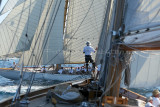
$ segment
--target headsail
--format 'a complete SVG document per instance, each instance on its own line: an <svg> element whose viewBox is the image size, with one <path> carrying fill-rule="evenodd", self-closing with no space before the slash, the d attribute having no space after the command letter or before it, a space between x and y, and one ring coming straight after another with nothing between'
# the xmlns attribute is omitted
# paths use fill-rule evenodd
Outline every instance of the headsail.
<svg viewBox="0 0 160 107"><path fill-rule="evenodd" d="M102 27L104 20L106 9L107 0L70 0L69 5L67 21L66 26L67 28L65 33L64 42L64 63L83 63L84 61L83 47L84 47L86 42L89 40L94 48L98 47L99 38L102 30ZM93 59L95 59L95 53L93 56Z"/></svg>
<svg viewBox="0 0 160 107"><path fill-rule="evenodd" d="M24 65L28 66L29 65L36 65L55 64L59 64L63 63L63 50L62 52L63 46L63 30L64 12L65 0L48 0L45 6L45 8L40 19L40 23L37 28L37 31L34 36L33 41L31 45L30 50L25 52Z"/></svg>
<svg viewBox="0 0 160 107"><path fill-rule="evenodd" d="M0 25L1 29L0 30L0 50L0 56L3 56L12 54L23 51L28 50L32 41L34 35L36 31L36 29L39 23L39 20L45 4L46 4L46 2L45 0L41 0L41 2L40 2L36 0L27 0L23 3L22 3L14 8L3 21Z"/></svg>

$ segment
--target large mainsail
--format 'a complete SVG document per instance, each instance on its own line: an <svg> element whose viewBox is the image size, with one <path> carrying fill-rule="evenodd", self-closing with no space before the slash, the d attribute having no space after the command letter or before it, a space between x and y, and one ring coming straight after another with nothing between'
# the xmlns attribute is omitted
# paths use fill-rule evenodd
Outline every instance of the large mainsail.
<svg viewBox="0 0 160 107"><path fill-rule="evenodd" d="M21 3L17 6L12 9L8 15L3 21L0 25L1 29L0 30L0 51L0 56L9 56L10 54L14 54L18 52L24 51L29 49L34 35L36 31L36 29L39 23L39 20L45 4L46 4L46 1L44 0L39 0L42 2L40 2L36 0L26 0L25 2Z"/></svg>
<svg viewBox="0 0 160 107"><path fill-rule="evenodd" d="M64 40L64 63L84 63L84 59L83 48L86 44L85 43L89 40L94 48L98 47L99 38L101 33L105 15L106 10L107 6L106 8L107 1L105 0L71 0L69 1L68 18L67 16L66 30ZM95 54L93 54L93 59L95 59Z"/></svg>
<svg viewBox="0 0 160 107"><path fill-rule="evenodd" d="M45 8L40 19L40 23L37 28L37 31L34 36L33 41L29 50L25 52L24 65L28 66L29 65L37 65L56 64L60 64L64 62L63 59L63 28L64 16L64 12L65 0L48 0L46 4ZM22 61L22 58L21 59Z"/></svg>

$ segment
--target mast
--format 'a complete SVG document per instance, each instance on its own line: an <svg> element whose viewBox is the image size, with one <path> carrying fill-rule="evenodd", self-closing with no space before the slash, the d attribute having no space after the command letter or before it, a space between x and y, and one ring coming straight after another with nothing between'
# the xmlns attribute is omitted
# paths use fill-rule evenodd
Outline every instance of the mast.
<svg viewBox="0 0 160 107"><path fill-rule="evenodd" d="M113 30L111 31L117 31L116 35L113 35L112 33L112 42L110 48L111 49L110 52L110 57L108 61L108 69L105 70L108 70L108 76L105 78L107 78L106 85L106 90L110 90L108 91L106 92L108 93L104 93L110 96L117 97L119 97L120 82L121 78L122 68L122 63L120 61L120 53L122 53L119 47L120 46L113 44L118 41L119 41L119 37L118 36L120 35L117 35L118 32L120 27L122 27L123 23L123 14L125 2L125 0L117 0L115 6L116 4L115 11L115 15L113 25Z"/></svg>
<svg viewBox="0 0 160 107"><path fill-rule="evenodd" d="M64 10L64 23L63 23L63 32L65 28L66 20L67 20L67 9L68 9L68 0L65 0L65 10ZM65 33L65 32L64 32Z"/></svg>
<svg viewBox="0 0 160 107"><path fill-rule="evenodd" d="M112 48L113 52L113 57L111 55L112 58L114 58L113 61L115 64L113 67L111 64L109 68L112 68L110 69L111 71L111 76L112 74L111 78L113 75L113 79L112 84L115 82L116 82L112 89L110 90L111 92L110 94L112 95L110 96L119 97L119 93L121 78L122 69L119 59L120 49L119 51L119 46L113 46ZM122 23L123 19L122 21L123 16L123 12L125 1L126 0L117 0L116 8L115 23L114 21L113 31L117 31L118 33L119 28L122 27L123 21ZM113 37L113 41L116 41L117 38ZM116 81L117 78L119 78L117 82ZM115 69L115 73L113 73L114 71ZM114 56L116 56L115 58Z"/></svg>

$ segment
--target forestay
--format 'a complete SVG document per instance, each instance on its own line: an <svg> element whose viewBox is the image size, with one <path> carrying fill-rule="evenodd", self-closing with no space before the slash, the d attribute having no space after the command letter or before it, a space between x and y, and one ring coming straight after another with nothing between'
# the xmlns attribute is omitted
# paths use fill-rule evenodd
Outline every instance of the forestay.
<svg viewBox="0 0 160 107"><path fill-rule="evenodd" d="M64 62L63 59L63 28L64 14L65 0L47 0L47 2L44 10L40 19L40 23L37 28L37 31L34 36L33 41L29 50L30 51L26 51L24 56L24 65L28 66L35 65L35 66L37 65L56 64L60 64ZM22 57L20 62L21 62L23 58Z"/></svg>
<svg viewBox="0 0 160 107"><path fill-rule="evenodd" d="M69 5L67 21L66 26L66 30L64 40L64 63L82 63L86 60L84 60L83 47L86 46L86 42L89 40L94 48L98 47L99 38L102 30L102 26L104 21L104 16L105 16L107 0L70 0ZM93 58L95 61L95 55L97 54L93 54Z"/></svg>
<svg viewBox="0 0 160 107"><path fill-rule="evenodd" d="M160 26L160 4L159 0L127 0L127 4L128 4L126 13L125 24L125 28L126 28L125 32L134 31L142 29L151 28L151 27Z"/></svg>
<svg viewBox="0 0 160 107"><path fill-rule="evenodd" d="M29 49L34 35L36 31L37 25L38 27L40 17L44 7L46 1L44 0L26 0L26 1L20 4L13 9L3 21L0 25L1 29L0 30L0 56L6 55L9 56L10 54L14 54L18 52L24 51Z"/></svg>

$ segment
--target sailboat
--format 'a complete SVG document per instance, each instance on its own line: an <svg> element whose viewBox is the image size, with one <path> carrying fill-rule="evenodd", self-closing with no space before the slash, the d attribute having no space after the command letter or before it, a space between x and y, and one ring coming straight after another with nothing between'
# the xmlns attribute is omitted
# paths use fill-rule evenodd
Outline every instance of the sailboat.
<svg viewBox="0 0 160 107"><path fill-rule="evenodd" d="M13 28L16 33L7 33L9 34L20 35L17 43L14 41L9 42L11 45L3 45L8 48L2 47L2 49L10 49L7 51L2 51L2 55L6 56L19 55L22 64L29 66L35 65L58 64L62 64L66 63L71 64L80 63L84 63L84 58L82 51L86 41L91 41L94 47L98 47L97 53L93 58L95 59L96 65L100 64L100 60L104 60L101 66L101 72L98 85L93 85L96 81L87 80L87 82L73 82L68 83L74 85L80 89L83 95L86 91L88 94L84 96L88 98L87 102L82 102L82 106L95 103L101 106L127 106L127 98L134 99L140 99L146 101L145 97L120 87L121 86L122 74L125 74L125 84L128 87L151 87L160 85L157 83L159 76L158 74L156 80L147 79L153 75L146 74L145 77L147 77L146 81L142 80L143 74L137 73L139 69L135 70L131 64L132 53L137 51L154 50L159 50L159 6L160 4L158 0L154 0L150 1L146 0L79 0L43 0L40 2L37 0L18 0L12 8L15 12L10 11L10 17L5 18L11 20L18 18L18 21L7 21L11 27L17 23L19 26L23 16L24 16L23 29L21 29L17 26ZM28 99L32 102L28 106L39 105L35 102L40 102L44 105L44 97L49 89L55 88L55 86L33 92ZM2 105L8 105L12 102L21 100L17 97L20 93L18 89L16 96L12 101L10 99L0 103ZM132 77L131 74L140 75L140 77ZM37 23L31 22L33 16ZM11 37L6 38L13 40L16 38ZM97 86L100 86L101 90L97 90ZM147 82L149 83L144 86L141 85ZM21 10L20 14L14 14ZM31 30L33 23L35 27ZM91 88L84 90L91 85ZM0 43L4 43L1 39ZM124 99L122 96L128 97ZM132 84L134 80L136 83ZM22 14L26 11L25 15ZM5 7L3 10L7 10ZM12 48L8 47L12 45ZM34 78L33 75L31 81ZM54 24L57 23L57 26ZM74 105L72 104L68 106Z"/></svg>

